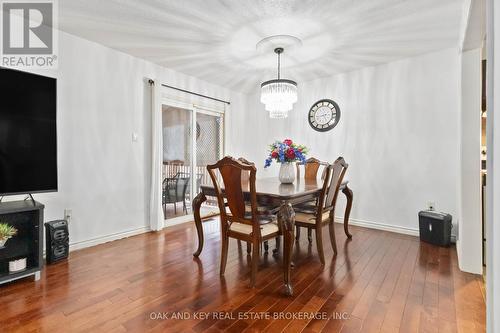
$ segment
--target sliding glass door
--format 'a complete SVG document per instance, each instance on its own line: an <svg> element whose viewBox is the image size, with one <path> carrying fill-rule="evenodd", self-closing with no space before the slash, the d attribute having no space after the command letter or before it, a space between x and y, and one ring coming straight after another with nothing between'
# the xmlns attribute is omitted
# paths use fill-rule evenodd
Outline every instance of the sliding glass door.
<svg viewBox="0 0 500 333"><path fill-rule="evenodd" d="M163 170L162 193L162 205L165 220L189 214L190 199L189 198L191 178L192 176L191 168L192 156L191 148L192 142L192 123L193 113L191 110L173 106L163 105L162 110L163 144Z"/></svg>
<svg viewBox="0 0 500 333"><path fill-rule="evenodd" d="M200 184L211 184L211 180L206 168L207 165L215 163L224 156L224 143L223 130L224 126L222 114L206 110L198 109L196 115L197 136L196 145L196 158L197 180ZM202 216L213 215L218 213L218 207L215 198L207 198L207 200L202 206L201 212ZM195 194L198 194L201 186L197 185Z"/></svg>
<svg viewBox="0 0 500 333"><path fill-rule="evenodd" d="M214 163L222 157L224 152L224 134L223 111L212 110L171 102L162 106L163 144L163 163L162 206L166 223L182 222L192 219L192 211L191 204L194 197L199 193L202 184L210 184L211 180L206 170L206 165ZM201 209L202 216L212 215L218 212L216 204L213 200L208 200Z"/></svg>

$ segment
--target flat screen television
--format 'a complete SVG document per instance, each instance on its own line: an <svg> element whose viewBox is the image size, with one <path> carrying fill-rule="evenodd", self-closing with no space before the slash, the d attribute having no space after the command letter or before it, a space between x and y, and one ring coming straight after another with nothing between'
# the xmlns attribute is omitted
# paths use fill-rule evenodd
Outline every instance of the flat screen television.
<svg viewBox="0 0 500 333"><path fill-rule="evenodd" d="M57 177L57 144L56 121L57 95L57 83L56 79L11 69L0 68L0 195L48 192L57 191L58 186Z"/></svg>

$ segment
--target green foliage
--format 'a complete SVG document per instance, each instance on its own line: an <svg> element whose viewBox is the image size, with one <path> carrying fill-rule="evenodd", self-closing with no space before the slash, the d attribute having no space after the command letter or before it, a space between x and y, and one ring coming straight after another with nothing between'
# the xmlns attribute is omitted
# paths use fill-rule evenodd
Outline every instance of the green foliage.
<svg viewBox="0 0 500 333"><path fill-rule="evenodd" d="M0 223L0 239L7 239L17 234L17 229L5 223Z"/></svg>

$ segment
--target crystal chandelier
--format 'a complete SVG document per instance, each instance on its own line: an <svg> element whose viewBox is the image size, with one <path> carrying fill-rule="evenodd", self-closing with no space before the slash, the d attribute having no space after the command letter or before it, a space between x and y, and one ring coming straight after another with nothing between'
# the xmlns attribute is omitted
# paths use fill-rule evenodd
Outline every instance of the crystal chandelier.
<svg viewBox="0 0 500 333"><path fill-rule="evenodd" d="M265 108L269 113L270 118L286 118L288 115L288 111L292 110L294 102L297 102L297 83L294 81L280 78L280 56L284 49L282 48L277 48L273 51L278 55L278 78L276 79L266 81L261 84L261 102L265 104Z"/></svg>

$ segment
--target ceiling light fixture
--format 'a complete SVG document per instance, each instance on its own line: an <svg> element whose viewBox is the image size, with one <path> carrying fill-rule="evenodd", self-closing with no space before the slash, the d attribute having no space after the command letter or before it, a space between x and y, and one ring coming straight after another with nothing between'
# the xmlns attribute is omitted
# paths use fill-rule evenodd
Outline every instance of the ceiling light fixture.
<svg viewBox="0 0 500 333"><path fill-rule="evenodd" d="M280 57L284 50L282 47L274 48L274 52L278 55L278 64L277 79L270 80L266 81L261 84L261 102L265 104L265 108L269 113L270 118L286 118L288 115L288 111L292 110L294 102L297 102L297 84L295 81L286 79L281 79L280 74Z"/></svg>

